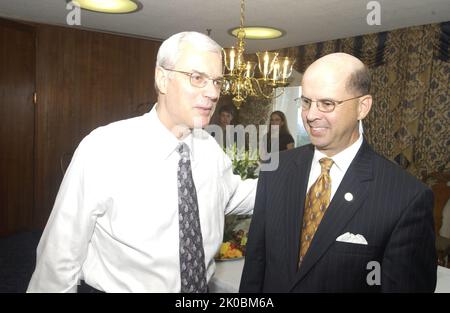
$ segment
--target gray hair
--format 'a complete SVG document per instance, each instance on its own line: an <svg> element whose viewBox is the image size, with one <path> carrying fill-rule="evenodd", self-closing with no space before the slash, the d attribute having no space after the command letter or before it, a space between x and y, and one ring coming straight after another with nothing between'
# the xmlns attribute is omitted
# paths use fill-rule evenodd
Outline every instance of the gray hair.
<svg viewBox="0 0 450 313"><path fill-rule="evenodd" d="M190 44L194 46L201 51L207 51L220 54L221 55L222 51L222 47L207 35L197 32L182 32L173 35L164 41L160 47L157 55L156 66L171 69L174 67L178 59L181 49L182 44Z"/></svg>
<svg viewBox="0 0 450 313"><path fill-rule="evenodd" d="M369 94L371 85L371 81L370 72L368 68L364 65L363 67L357 69L352 73L350 74L348 79L346 85L347 90L356 94L360 95L364 95Z"/></svg>

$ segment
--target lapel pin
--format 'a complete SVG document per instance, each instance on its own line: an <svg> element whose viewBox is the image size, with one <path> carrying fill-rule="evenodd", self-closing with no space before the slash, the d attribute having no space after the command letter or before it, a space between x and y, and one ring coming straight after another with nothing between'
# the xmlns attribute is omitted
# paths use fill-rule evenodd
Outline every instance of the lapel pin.
<svg viewBox="0 0 450 313"><path fill-rule="evenodd" d="M349 201L349 202L353 200L353 195L350 193L346 193L344 196L345 200Z"/></svg>

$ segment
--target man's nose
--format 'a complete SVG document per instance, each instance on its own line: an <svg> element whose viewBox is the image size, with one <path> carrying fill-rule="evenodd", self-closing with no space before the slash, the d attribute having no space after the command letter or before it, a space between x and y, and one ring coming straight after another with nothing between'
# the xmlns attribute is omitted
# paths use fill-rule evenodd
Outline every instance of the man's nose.
<svg viewBox="0 0 450 313"><path fill-rule="evenodd" d="M217 88L212 80L209 80L204 88L203 93L204 96L209 98L212 100L216 100L219 98L220 94L220 89Z"/></svg>
<svg viewBox="0 0 450 313"><path fill-rule="evenodd" d="M317 103L317 101L313 101L312 100L311 105L306 115L307 119L311 121L316 119L320 117L322 113L318 108Z"/></svg>

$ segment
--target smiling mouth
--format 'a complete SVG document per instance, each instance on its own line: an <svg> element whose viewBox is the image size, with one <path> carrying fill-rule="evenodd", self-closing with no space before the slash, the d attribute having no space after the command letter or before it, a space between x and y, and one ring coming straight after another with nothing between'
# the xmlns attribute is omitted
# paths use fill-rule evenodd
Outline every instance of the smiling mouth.
<svg viewBox="0 0 450 313"><path fill-rule="evenodd" d="M311 135L319 135L323 134L326 130L328 128L322 127L315 127L309 126Z"/></svg>

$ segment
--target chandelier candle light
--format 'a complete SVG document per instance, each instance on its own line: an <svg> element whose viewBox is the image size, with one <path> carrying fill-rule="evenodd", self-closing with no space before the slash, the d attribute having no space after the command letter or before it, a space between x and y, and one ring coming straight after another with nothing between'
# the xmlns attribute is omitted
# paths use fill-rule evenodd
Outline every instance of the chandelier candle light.
<svg viewBox="0 0 450 313"><path fill-rule="evenodd" d="M280 95L276 95L276 88L281 87L285 87L289 85L288 79L292 73L292 69L295 59L288 57L281 57L278 52L257 52L259 75L261 77L255 78L255 74L256 62L250 61L245 61L244 54L245 48L246 28L244 28L244 13L245 7L244 0L241 0L240 21L240 26L236 33L237 41L237 48L233 47L223 49L224 62L225 66L224 82L221 94L233 96L232 101L238 110L248 96L254 96L269 99ZM283 35L278 30L279 36Z"/></svg>

